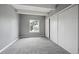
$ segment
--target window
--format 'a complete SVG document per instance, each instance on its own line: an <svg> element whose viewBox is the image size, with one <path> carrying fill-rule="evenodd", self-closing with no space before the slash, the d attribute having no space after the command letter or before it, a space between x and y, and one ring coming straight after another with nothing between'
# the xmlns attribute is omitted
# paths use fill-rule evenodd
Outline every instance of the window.
<svg viewBox="0 0 79 59"><path fill-rule="evenodd" d="M30 23L30 27L29 32L39 32L39 20L30 20L29 23Z"/></svg>

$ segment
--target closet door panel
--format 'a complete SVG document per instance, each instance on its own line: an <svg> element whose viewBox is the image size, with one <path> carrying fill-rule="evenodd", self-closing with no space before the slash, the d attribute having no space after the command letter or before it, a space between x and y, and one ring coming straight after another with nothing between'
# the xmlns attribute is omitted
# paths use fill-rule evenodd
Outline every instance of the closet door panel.
<svg viewBox="0 0 79 59"><path fill-rule="evenodd" d="M57 15L54 15L50 17L50 39L56 43L57 43Z"/></svg>

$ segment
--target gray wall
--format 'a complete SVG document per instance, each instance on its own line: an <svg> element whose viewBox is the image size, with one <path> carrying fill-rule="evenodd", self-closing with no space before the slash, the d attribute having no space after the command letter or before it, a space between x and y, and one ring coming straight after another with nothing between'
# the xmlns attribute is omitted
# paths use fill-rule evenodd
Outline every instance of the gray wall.
<svg viewBox="0 0 79 59"><path fill-rule="evenodd" d="M15 13L14 8L11 7L13 6L7 5L1 5L0 3L0 50L5 47L5 46L9 44L13 41L19 38L17 38L18 36L18 20L17 16L19 16Z"/></svg>
<svg viewBox="0 0 79 59"><path fill-rule="evenodd" d="M44 18L46 17L41 16L37 16L33 15L35 16L31 15L24 15L20 14L19 17L20 17L20 21L19 24L20 22L19 27L20 31L19 29L19 34L21 38L24 37L35 37L44 36L45 32L45 27L44 29L45 25L45 21ZM32 20L30 19L39 20L40 20L40 32L38 33L30 33L29 30L29 20Z"/></svg>

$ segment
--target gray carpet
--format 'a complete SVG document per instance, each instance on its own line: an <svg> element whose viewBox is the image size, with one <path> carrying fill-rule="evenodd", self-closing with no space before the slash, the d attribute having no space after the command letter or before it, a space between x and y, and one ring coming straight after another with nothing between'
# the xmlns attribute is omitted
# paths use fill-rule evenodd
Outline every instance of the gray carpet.
<svg viewBox="0 0 79 59"><path fill-rule="evenodd" d="M39 37L37 38L24 38L17 41L12 45L4 51L0 54L69 54L69 52L68 52L53 42L45 38Z"/></svg>

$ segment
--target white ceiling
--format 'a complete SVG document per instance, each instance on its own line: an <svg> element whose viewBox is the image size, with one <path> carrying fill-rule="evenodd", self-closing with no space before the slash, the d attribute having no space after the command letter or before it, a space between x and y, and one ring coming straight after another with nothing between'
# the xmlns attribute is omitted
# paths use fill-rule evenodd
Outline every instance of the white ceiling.
<svg viewBox="0 0 79 59"><path fill-rule="evenodd" d="M48 8L55 9L56 4L24 4L22 5L34 6L39 7Z"/></svg>
<svg viewBox="0 0 79 59"><path fill-rule="evenodd" d="M12 5L17 11L17 13L22 14L37 15L43 16L47 16L50 11L55 10L55 6L57 5L53 4L25 4L21 5L23 4L18 5L16 4L17 5Z"/></svg>

